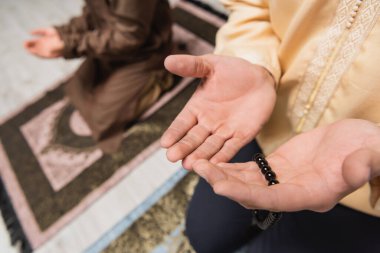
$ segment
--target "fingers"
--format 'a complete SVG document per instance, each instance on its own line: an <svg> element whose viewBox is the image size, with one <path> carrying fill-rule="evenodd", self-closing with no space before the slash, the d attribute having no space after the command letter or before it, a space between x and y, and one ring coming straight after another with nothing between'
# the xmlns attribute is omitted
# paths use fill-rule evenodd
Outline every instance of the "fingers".
<svg viewBox="0 0 380 253"><path fill-rule="evenodd" d="M37 42L37 40L28 40L24 42L24 47L28 49L35 46Z"/></svg>
<svg viewBox="0 0 380 253"><path fill-rule="evenodd" d="M265 179L254 162L248 162L246 163L225 163L229 165L219 164L217 165L219 169L223 171L223 172L231 177L235 178L239 181L246 182L244 183L251 184L256 184L265 186L267 183Z"/></svg>
<svg viewBox="0 0 380 253"><path fill-rule="evenodd" d="M168 148L170 147L181 139L193 126L197 124L197 120L195 116L185 107L178 115L161 137L160 143L163 148Z"/></svg>
<svg viewBox="0 0 380 253"><path fill-rule="evenodd" d="M304 187L290 184L279 184L270 186L255 184L248 184L241 181L225 180L219 180L212 186L216 194L224 196L233 200L250 209L261 209L273 211L298 211L307 209L311 209L310 200L312 198L305 189Z"/></svg>
<svg viewBox="0 0 380 253"><path fill-rule="evenodd" d="M202 159L211 159L214 155L218 153L222 150L224 150L224 145L229 142L233 135L233 133L228 127L223 127L218 129L209 136L200 146L193 150L193 151L183 162L183 166L186 168L191 168L193 163L197 160ZM230 159L220 160L220 162L226 162Z"/></svg>
<svg viewBox="0 0 380 253"><path fill-rule="evenodd" d="M210 136L198 147L193 149L193 151L183 162L183 166L186 168L191 169L194 162L200 159L208 159L210 158L221 149L225 141L225 138L216 134L214 134Z"/></svg>
<svg viewBox="0 0 380 253"><path fill-rule="evenodd" d="M218 132L214 134L210 135L210 131L204 130L203 134L197 128L196 131L191 130L188 134L177 143L168 150L168 159L172 161L177 161L181 159L184 159L182 164L184 168L191 169L194 162L200 159L210 159L210 162L216 164L216 163L225 162L229 161L240 149L244 144L239 139L235 138L227 139L230 137L221 135ZM197 132L197 135L193 134Z"/></svg>
<svg viewBox="0 0 380 253"><path fill-rule="evenodd" d="M221 180L238 181L245 182L249 184L256 184L265 186L266 182L264 178L259 171L257 166L253 162L243 163L220 164L216 165L211 163L206 160L199 160L194 163L194 171L207 180L212 186Z"/></svg>
<svg viewBox="0 0 380 253"><path fill-rule="evenodd" d="M30 53L38 56L38 40L29 40L24 43L24 45L25 49Z"/></svg>
<svg viewBox="0 0 380 253"><path fill-rule="evenodd" d="M55 29L55 28L50 27L48 28L39 28L35 29L30 32L31 35L40 36L46 36L54 34L56 30Z"/></svg>
<svg viewBox="0 0 380 253"><path fill-rule="evenodd" d="M251 195L251 189L249 185L245 183L237 181L220 180L220 181L214 184L213 187L214 192L219 195L226 197L237 202L246 208L250 209L254 209L254 200L250 197Z"/></svg>
<svg viewBox="0 0 380 253"><path fill-rule="evenodd" d="M200 160L195 163L193 167L194 171L207 181L213 188L216 194L224 196L236 201L244 206L248 208L252 205L253 200L251 197L251 193L250 184L247 183L236 178L241 176L241 171L236 171L232 169L235 165L239 168L245 164L233 164L224 167L224 169L216 166L209 162L205 160ZM259 175L257 171L251 171L255 174ZM235 176L230 175L235 173ZM228 166L231 169L227 169Z"/></svg>
<svg viewBox="0 0 380 253"><path fill-rule="evenodd" d="M216 165L212 164L206 160L198 160L194 165L194 171L203 178L210 184L212 185L221 180L225 180L229 177L225 174L223 170L218 169Z"/></svg>
<svg viewBox="0 0 380 253"><path fill-rule="evenodd" d="M238 138L232 138L227 141L224 144L221 150L214 155L211 159L210 162L215 163L226 162L232 159L237 152L244 146L245 142Z"/></svg>
<svg viewBox="0 0 380 253"><path fill-rule="evenodd" d="M264 209L274 211L297 211L307 209L313 209L314 202L312 197L304 185L281 183L276 185L268 186L266 181L257 167L253 162L236 164L223 164L215 165L205 160L199 160L193 164L194 171L206 180L213 188L216 194L224 196L233 200L250 209Z"/></svg>
<svg viewBox="0 0 380 253"><path fill-rule="evenodd" d="M166 58L164 63L167 70L177 75L185 77L192 77L201 78L205 77L209 75L213 68L211 64L205 58L201 56L179 55L171 55Z"/></svg>
<svg viewBox="0 0 380 253"><path fill-rule="evenodd" d="M46 28L38 28L33 30L29 33L32 35L41 36L47 35L47 33Z"/></svg>
<svg viewBox="0 0 380 253"><path fill-rule="evenodd" d="M255 162L246 162L242 163L219 163L216 165L222 169L239 172L242 171L246 170L251 171L259 171L259 167L257 166Z"/></svg>
<svg viewBox="0 0 380 253"><path fill-rule="evenodd" d="M244 146L244 142L237 138L233 138L229 139L226 137L221 136L217 133L210 136L197 148L189 156L184 159L183 166L186 168L191 168L194 162L199 159L206 159L210 160L210 162L215 164L228 161L232 159L235 154Z"/></svg>
<svg viewBox="0 0 380 253"><path fill-rule="evenodd" d="M175 144L171 146L167 153L167 156L170 161L177 161L184 158L200 146L206 139L210 134L210 131L201 125L197 124L199 125L196 125L188 131L186 135Z"/></svg>

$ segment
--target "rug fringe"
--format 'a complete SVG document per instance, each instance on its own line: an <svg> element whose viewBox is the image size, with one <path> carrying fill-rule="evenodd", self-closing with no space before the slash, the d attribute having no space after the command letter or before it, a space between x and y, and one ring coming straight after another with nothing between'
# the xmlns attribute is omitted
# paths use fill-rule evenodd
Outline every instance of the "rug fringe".
<svg viewBox="0 0 380 253"><path fill-rule="evenodd" d="M18 220L17 216L11 203L11 201L7 193L3 182L0 177L0 209L11 240L11 244L14 246L19 244L20 252L24 253L28 253L32 252L32 248L27 239Z"/></svg>

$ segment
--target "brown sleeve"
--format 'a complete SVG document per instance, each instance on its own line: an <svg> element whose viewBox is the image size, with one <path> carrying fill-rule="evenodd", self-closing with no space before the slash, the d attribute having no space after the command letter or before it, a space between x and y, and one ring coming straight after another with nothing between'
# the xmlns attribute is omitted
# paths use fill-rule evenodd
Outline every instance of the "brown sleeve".
<svg viewBox="0 0 380 253"><path fill-rule="evenodd" d="M116 0L113 4L111 12L107 20L107 24L102 28L80 34L81 33L71 34L63 37L65 45L64 58L71 58L83 56L104 57L104 58L123 55L136 50L144 44L150 33L151 23L155 13L156 5L160 2L166 2L166 0Z"/></svg>
<svg viewBox="0 0 380 253"><path fill-rule="evenodd" d="M55 26L56 31L57 30L61 37L69 36L70 34L81 33L87 32L93 28L93 26L89 13L88 7L84 6L82 10L82 15L80 16L71 18L69 22L68 23L63 25Z"/></svg>

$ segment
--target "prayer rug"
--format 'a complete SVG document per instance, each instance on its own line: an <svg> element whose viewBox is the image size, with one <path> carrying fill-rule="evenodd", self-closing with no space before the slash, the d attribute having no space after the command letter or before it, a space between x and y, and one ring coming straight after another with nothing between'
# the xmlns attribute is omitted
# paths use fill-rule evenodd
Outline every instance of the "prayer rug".
<svg viewBox="0 0 380 253"><path fill-rule="evenodd" d="M126 131L121 150L114 155L107 155L95 146L87 127L76 110L71 106L63 94L62 85L56 86L18 111L1 120L0 131L0 206L13 243L20 243L22 252L99 252L124 232L129 227L140 227L146 218L138 218L145 212L160 215L158 207L147 210L175 185L185 174L179 163L171 164L166 160L164 151L159 148L159 138L190 97L197 85L197 80L185 78L177 80L178 84L142 116L140 120ZM212 52L212 45L217 27L224 22L221 18L190 3L180 2L172 12L176 23L173 28L175 41L179 49L189 54L198 55ZM158 239L146 249L152 250L157 247L175 232L173 228L181 229L182 216L169 220L168 229L149 234ZM139 246L133 246L130 251L126 245L122 252L149 252ZM121 244L116 241L106 250L111 253L114 246ZM181 202L186 203L189 195L183 194ZM158 205L163 207L166 202L164 197ZM136 237L136 240L143 242L142 237ZM163 235L157 237L157 232Z"/></svg>
<svg viewBox="0 0 380 253"><path fill-rule="evenodd" d="M161 252L182 253L187 253L194 252L183 232L184 224L184 219L188 202L192 195L195 186L198 181L198 177L194 174L190 173L175 186L175 188L162 198L117 239L110 244L104 251L104 253L127 252L135 252L144 253L150 252L157 253Z"/></svg>

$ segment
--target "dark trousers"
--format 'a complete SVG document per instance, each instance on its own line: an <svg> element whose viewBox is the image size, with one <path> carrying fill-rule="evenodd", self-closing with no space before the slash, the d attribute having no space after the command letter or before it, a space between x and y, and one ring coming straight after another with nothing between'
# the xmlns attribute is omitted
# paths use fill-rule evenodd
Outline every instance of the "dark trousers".
<svg viewBox="0 0 380 253"><path fill-rule="evenodd" d="M186 233L194 249L199 253L216 253L233 252L245 244L248 244L248 253L329 253L371 253L380 252L380 218L370 216L340 205L325 213L319 213L308 211L285 213L280 221L272 227L265 231L260 231L257 227L251 226L253 212L226 198L216 195L208 183L201 179L196 188L188 209L186 224ZM245 146L230 162L246 162L252 159L253 154L261 151L257 143L253 142Z"/></svg>

